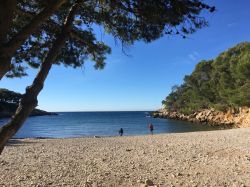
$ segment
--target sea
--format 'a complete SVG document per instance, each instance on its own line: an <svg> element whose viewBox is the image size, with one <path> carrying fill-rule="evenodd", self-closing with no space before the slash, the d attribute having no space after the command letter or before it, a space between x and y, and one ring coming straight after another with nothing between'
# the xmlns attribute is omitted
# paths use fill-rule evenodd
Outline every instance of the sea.
<svg viewBox="0 0 250 187"><path fill-rule="evenodd" d="M197 131L204 131L215 130L215 128L209 127L204 125L181 121L168 119L154 118L150 116L150 111L125 111L121 112L57 112L58 115L44 116L39 116L29 117L21 128L13 138L65 138L82 137L105 136L119 136L118 132L120 128L123 128L125 136L142 135L150 134L148 127L148 124L151 123L154 125L154 134L167 133L177 133ZM9 120L7 119L0 119L0 126Z"/></svg>

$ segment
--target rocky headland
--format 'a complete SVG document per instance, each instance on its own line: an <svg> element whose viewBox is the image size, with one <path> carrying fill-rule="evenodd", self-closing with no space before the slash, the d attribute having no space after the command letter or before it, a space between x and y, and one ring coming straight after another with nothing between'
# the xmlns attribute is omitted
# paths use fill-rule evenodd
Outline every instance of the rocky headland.
<svg viewBox="0 0 250 187"><path fill-rule="evenodd" d="M0 118L8 118L12 116L15 112L18 106L17 104L12 103L8 103L0 102ZM36 116L53 115L57 115L57 113L49 112L42 110L38 109L34 109L30 115L31 116Z"/></svg>
<svg viewBox="0 0 250 187"><path fill-rule="evenodd" d="M243 107L236 110L237 109L230 109L225 112L219 111L216 110L212 108L210 109L206 109L200 110L190 114L184 114L177 111L170 111L165 109L161 109L154 112L152 114L153 117L166 118L170 119L181 120L198 123L208 125L214 126L235 127L250 127L250 108L246 107Z"/></svg>
<svg viewBox="0 0 250 187"><path fill-rule="evenodd" d="M171 91L166 98L162 101L163 109L160 110L153 113L153 117L159 117L196 122L202 124L207 124L215 126L234 127L250 127L250 67L250 42L243 42L223 52L213 59L209 60L203 60L197 63L192 73L184 76L183 83L180 85L174 85Z"/></svg>
<svg viewBox="0 0 250 187"><path fill-rule="evenodd" d="M13 115L15 114L17 108L22 97L22 94L7 89L1 88L0 89L0 118L9 118ZM30 115L31 116L35 116L52 115L58 115L55 113L49 112L42 110L38 109L34 109Z"/></svg>

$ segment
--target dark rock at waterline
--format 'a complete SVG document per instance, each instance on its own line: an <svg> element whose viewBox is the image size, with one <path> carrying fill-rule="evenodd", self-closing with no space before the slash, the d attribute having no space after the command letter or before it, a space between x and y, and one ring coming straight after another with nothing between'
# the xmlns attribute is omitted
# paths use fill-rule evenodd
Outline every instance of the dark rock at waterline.
<svg viewBox="0 0 250 187"><path fill-rule="evenodd" d="M152 113L153 118L164 118L180 120L188 121L205 125L220 126L233 127L231 126L240 127L249 127L250 125L250 108L248 107L242 107L237 110L229 109L225 112L220 111L216 111L214 108L200 110L188 115L187 114L183 114L177 111L170 111L165 109L161 109Z"/></svg>

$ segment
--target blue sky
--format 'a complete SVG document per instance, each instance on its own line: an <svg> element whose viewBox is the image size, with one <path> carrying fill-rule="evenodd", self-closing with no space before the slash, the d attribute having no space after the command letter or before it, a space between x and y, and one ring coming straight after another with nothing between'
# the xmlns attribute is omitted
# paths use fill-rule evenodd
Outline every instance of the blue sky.
<svg viewBox="0 0 250 187"><path fill-rule="evenodd" d="M46 81L45 86L38 99L39 103L38 108L50 111L95 111L154 110L161 107L161 101L170 93L172 85L181 84L185 75L191 73L197 63L201 60L206 60L215 58L219 53L238 43L245 41L249 41L250 33L250 26L249 22L250 14L250 0L222 0L218 1L214 0L206 0L208 4L216 6L217 10L214 14L204 14L209 22L209 27L199 30L194 34L189 36L189 39L184 39L177 37L171 37L167 36L149 44L138 42L133 46L126 50L129 56L124 55L120 46L115 44L115 41L108 36L103 36L103 40L112 47L112 54L108 56L106 68L100 71L93 68L93 63L89 62L81 69L66 68L63 66L54 66L51 71ZM29 76L19 79L8 79L4 78L0 83L0 88L5 88L23 93L26 86L30 85L37 71L35 70L28 70Z"/></svg>

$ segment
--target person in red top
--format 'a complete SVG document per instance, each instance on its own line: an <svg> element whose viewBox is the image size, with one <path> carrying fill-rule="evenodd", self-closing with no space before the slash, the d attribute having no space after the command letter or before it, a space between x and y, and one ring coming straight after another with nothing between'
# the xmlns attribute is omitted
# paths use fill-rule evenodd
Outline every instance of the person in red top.
<svg viewBox="0 0 250 187"><path fill-rule="evenodd" d="M153 135L153 133L154 127L152 123L150 123L148 127L152 135Z"/></svg>

